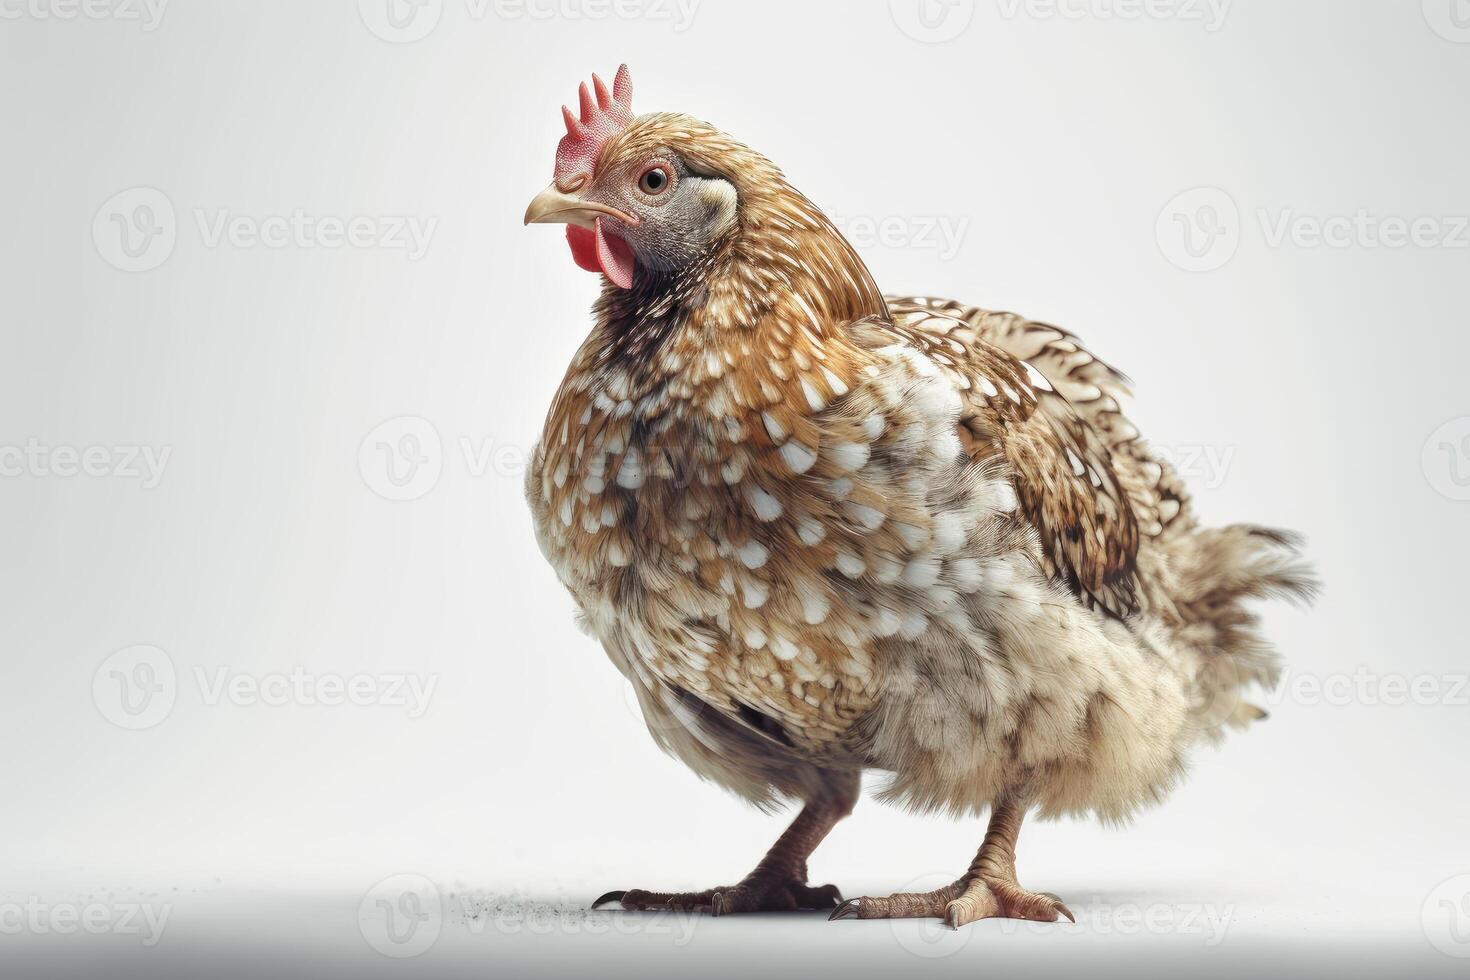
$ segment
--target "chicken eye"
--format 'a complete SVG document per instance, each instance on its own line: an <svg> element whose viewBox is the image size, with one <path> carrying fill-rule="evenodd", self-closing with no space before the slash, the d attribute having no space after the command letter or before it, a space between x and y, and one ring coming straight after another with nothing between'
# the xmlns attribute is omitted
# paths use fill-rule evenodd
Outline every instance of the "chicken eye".
<svg viewBox="0 0 1470 980"><path fill-rule="evenodd" d="M661 194L668 188L670 181L668 172L663 167L653 167L643 173L639 180L639 187L645 194L656 195Z"/></svg>

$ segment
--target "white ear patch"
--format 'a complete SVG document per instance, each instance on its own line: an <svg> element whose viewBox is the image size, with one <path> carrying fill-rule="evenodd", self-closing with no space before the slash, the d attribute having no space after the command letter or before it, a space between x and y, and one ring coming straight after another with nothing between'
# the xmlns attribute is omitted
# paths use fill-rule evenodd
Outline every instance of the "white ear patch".
<svg viewBox="0 0 1470 980"><path fill-rule="evenodd" d="M738 200L738 196L733 185L724 180L716 178L702 178L696 191L698 199L708 210L708 217L706 221L706 241L718 237L730 228L735 221Z"/></svg>

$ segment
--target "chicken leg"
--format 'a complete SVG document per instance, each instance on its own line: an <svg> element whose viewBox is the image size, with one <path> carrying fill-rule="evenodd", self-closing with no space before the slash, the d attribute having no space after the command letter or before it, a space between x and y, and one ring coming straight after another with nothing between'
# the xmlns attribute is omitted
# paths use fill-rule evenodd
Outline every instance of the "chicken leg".
<svg viewBox="0 0 1470 980"><path fill-rule="evenodd" d="M848 900L834 909L829 918L884 919L922 917L940 917L954 928L985 918L1011 918L1047 922L1056 921L1061 915L1074 922L1073 914L1056 895L1026 891L1017 882L1015 868L1015 847L1022 819L1027 808L1016 800L1003 800L994 805L984 840L967 873L954 883L927 893L899 893L884 897L865 897Z"/></svg>
<svg viewBox="0 0 1470 980"><path fill-rule="evenodd" d="M616 900L624 910L676 909L690 911L707 911L714 915L748 912L831 909L843 900L836 886L830 884L814 887L807 884L807 859L834 826L852 811L857 799L859 776L844 774L829 783L835 791L810 800L753 871L735 885L684 893L655 892L639 889L609 891L592 904L593 909Z"/></svg>

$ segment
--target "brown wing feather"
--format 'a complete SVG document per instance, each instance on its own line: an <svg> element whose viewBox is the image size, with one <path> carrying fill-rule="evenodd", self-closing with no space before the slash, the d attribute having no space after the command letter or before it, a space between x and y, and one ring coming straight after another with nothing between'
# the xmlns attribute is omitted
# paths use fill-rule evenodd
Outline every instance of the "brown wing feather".
<svg viewBox="0 0 1470 980"><path fill-rule="evenodd" d="M964 320L982 339L1034 367L1097 432L1112 455L1114 469L1127 494L1142 534L1152 538L1195 526L1187 486L1168 462L1150 451L1139 432L1122 411L1120 403L1132 393L1128 377L1092 353L1076 335L1058 326L1026 319L1015 314L990 311L951 300L907 297L889 299L896 313L927 310Z"/></svg>
<svg viewBox="0 0 1470 980"><path fill-rule="evenodd" d="M1135 511L1116 473L1109 449L1100 431L1037 369L986 339L971 323L930 309L902 303L894 309L894 324L887 328L905 344L925 353L938 367L956 379L964 394L963 437L975 459L1000 455L1010 467L1022 511L1038 532L1048 572L1067 583L1083 600L1123 618L1138 609L1134 570L1139 538Z"/></svg>

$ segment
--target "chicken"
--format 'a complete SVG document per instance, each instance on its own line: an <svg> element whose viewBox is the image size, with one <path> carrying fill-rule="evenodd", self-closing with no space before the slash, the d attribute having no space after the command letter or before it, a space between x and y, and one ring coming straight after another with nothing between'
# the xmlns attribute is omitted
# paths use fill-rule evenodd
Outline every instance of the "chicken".
<svg viewBox="0 0 1470 980"><path fill-rule="evenodd" d="M1063 329L943 299L884 297L852 247L771 162L711 126L679 113L633 115L627 66L612 84L581 85L579 113L566 109L552 184L531 202L525 222L563 222L575 262L605 277L592 328L555 395L525 481L539 544L578 606L583 624L633 686L654 740L696 772L762 808L801 803L796 820L743 881L697 893L616 890L594 903L731 912L832 908L831 918L939 917L954 926L993 916L1049 921L1071 914L1058 897L1021 887L1013 855L1023 816L1092 815L1115 822L1162 798L1180 777L1188 750L1265 714L1241 699L1242 688L1276 681L1279 663L1244 601L1268 594L1307 599L1315 586L1290 534L1253 526L1201 527L1175 472L1147 448L1119 408L1128 382ZM978 855L953 884L930 893L853 898L807 881L807 857L855 803L864 770L888 774L879 797L921 811L990 818Z"/></svg>

